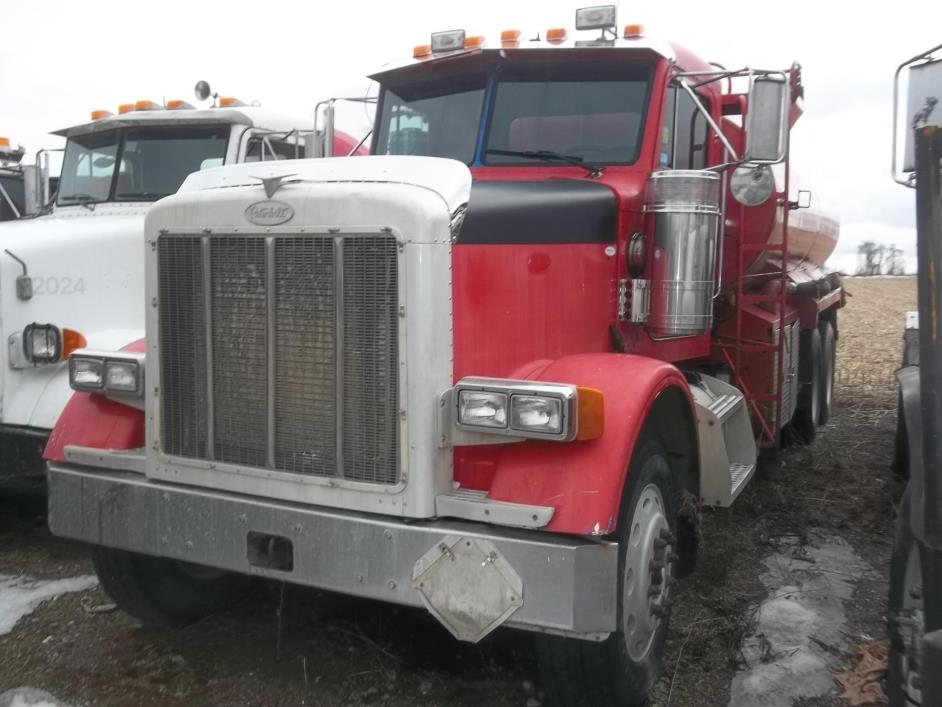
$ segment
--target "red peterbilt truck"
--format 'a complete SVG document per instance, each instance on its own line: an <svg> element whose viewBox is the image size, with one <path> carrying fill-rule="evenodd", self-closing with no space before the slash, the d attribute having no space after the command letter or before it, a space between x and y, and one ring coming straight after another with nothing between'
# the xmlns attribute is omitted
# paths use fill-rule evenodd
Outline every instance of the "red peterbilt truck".
<svg viewBox="0 0 942 707"><path fill-rule="evenodd" d="M807 440L830 407L840 283L819 270L835 243L837 224L789 200L788 134L801 112L800 71L724 70L673 44L646 39L636 25L615 36L615 7L580 9L575 25L595 38L574 42L559 28L532 42L509 30L493 48L461 31L437 33L407 61L373 76L380 89L370 157L226 167L190 175L179 192L153 205L146 223L146 338L119 351L79 351L69 358L74 394L47 445L50 526L55 534L92 543L101 584L120 606L144 620L180 625L230 601L243 574L266 577L427 609L460 640L478 641L501 625L535 632L548 698L563 704L623 704L641 701L655 680L670 611L672 581L693 568L699 507L732 504L755 472L757 447L777 445L792 431Z"/></svg>

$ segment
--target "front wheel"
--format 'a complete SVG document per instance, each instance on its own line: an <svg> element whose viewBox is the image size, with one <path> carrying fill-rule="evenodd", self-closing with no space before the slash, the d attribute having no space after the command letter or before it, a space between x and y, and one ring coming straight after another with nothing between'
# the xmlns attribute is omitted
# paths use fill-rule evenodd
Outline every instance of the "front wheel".
<svg viewBox="0 0 942 707"><path fill-rule="evenodd" d="M93 554L93 563L102 588L119 608L149 625L180 627L229 607L239 598L241 583L237 576L223 571L173 560L134 553L96 545Z"/></svg>
<svg viewBox="0 0 942 707"><path fill-rule="evenodd" d="M577 639L548 636L537 637L540 668L548 703L568 707L643 704L656 679L666 637L670 607L670 586L676 570L676 521L678 506L677 494L664 446L657 437L647 436L640 439L631 463L618 529L619 558L618 627L605 641L598 643Z"/></svg>

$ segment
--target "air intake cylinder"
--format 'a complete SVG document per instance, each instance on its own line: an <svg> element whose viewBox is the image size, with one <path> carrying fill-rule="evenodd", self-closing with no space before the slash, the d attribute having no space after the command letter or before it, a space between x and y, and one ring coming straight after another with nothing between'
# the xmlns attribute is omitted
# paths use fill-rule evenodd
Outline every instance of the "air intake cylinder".
<svg viewBox="0 0 942 707"><path fill-rule="evenodd" d="M716 172L693 170L669 170L652 173L647 184L645 203L649 229L653 227L654 245L650 311L647 328L653 337L674 337L698 335L711 329L716 243L720 219L720 177Z"/></svg>

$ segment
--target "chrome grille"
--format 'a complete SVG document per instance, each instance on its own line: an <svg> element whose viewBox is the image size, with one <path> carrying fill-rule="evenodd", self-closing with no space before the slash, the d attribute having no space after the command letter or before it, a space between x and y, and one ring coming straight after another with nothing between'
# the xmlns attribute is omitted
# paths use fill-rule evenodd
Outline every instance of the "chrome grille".
<svg viewBox="0 0 942 707"><path fill-rule="evenodd" d="M399 479L398 280L396 240L386 235L312 236L196 236L162 235L158 241L158 273L161 386L161 445L167 454L298 473L337 477L380 484L395 484Z"/></svg>

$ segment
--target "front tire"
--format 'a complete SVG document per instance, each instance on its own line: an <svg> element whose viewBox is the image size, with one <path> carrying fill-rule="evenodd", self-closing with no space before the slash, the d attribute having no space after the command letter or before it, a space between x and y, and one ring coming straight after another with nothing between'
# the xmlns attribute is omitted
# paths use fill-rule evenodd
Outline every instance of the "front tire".
<svg viewBox="0 0 942 707"><path fill-rule="evenodd" d="M630 465L618 528L619 559L618 630L599 643L579 639L550 636L537 636L539 664L548 703L568 707L643 704L656 679L664 649L670 609L670 586L676 571L676 546L678 498L665 447L657 437L643 435L639 440Z"/></svg>
<svg viewBox="0 0 942 707"><path fill-rule="evenodd" d="M93 554L93 563L102 588L119 608L148 625L181 627L231 606L239 598L241 583L236 575L222 571L173 560L134 553L96 545Z"/></svg>

